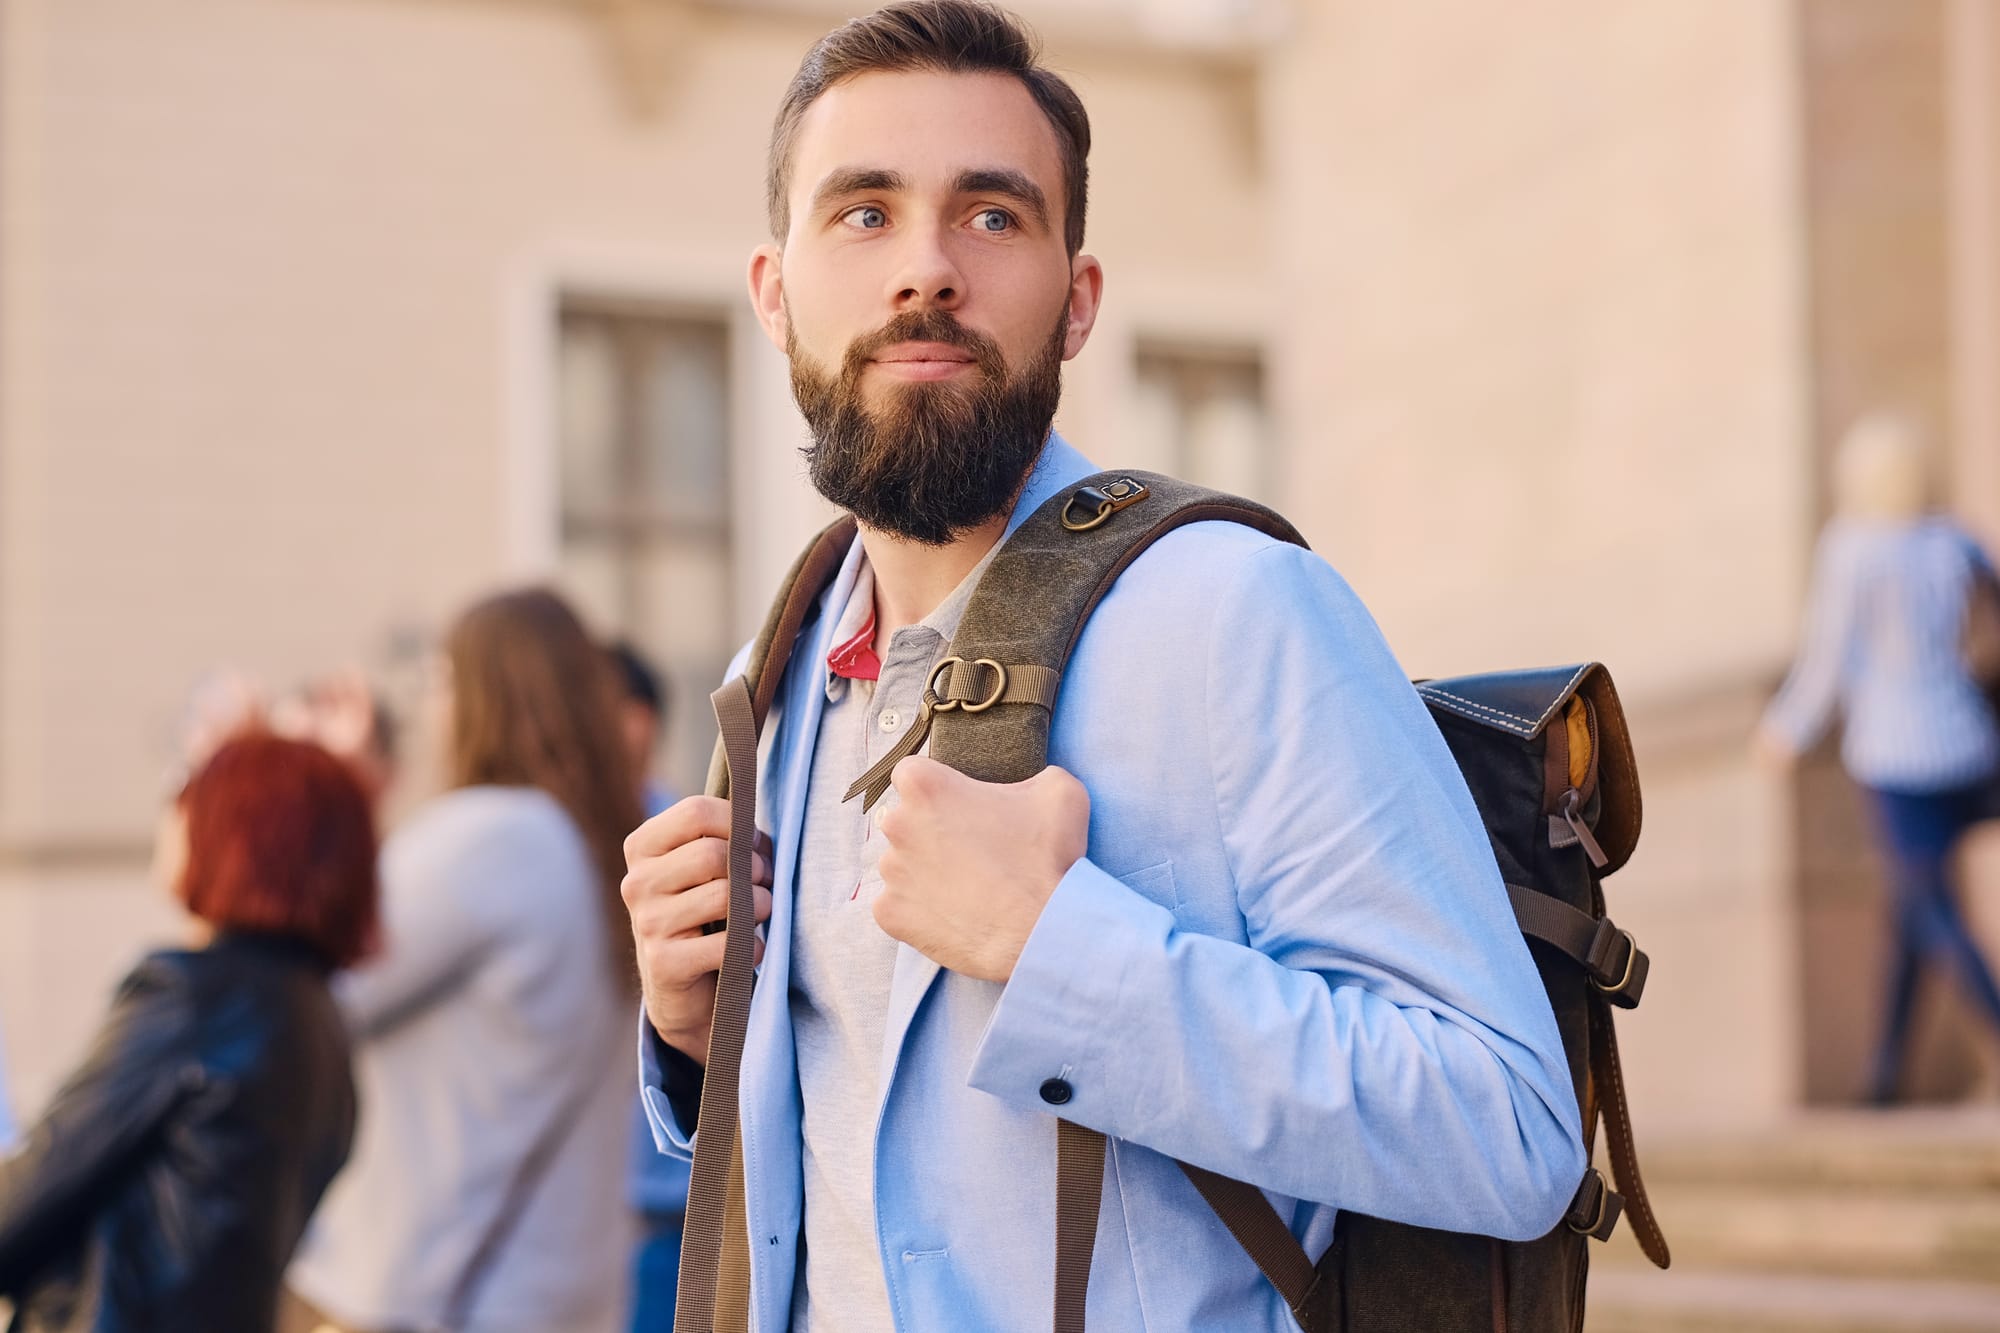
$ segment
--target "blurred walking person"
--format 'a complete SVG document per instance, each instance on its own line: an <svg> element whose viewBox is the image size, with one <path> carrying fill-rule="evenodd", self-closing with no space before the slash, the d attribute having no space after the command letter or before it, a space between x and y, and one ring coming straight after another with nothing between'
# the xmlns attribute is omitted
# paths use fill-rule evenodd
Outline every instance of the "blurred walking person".
<svg viewBox="0 0 2000 1333"><path fill-rule="evenodd" d="M13 1117L10 1094L7 1083L4 1047L0 1047L0 1152L4 1152L10 1148L18 1136L18 1131Z"/></svg>
<svg viewBox="0 0 2000 1333"><path fill-rule="evenodd" d="M615 688L600 650L557 596L532 589L490 597L467 610L449 632L432 702L432 742L443 745L449 790L422 806L387 840L382 859L384 950L369 966L342 979L337 992L357 1041L357 1070L365 1111L352 1163L330 1193L290 1272L294 1300L283 1327L387 1333L442 1328L458 1333L595 1333L618 1326L629 1225L622 1192L630 1105L630 945L619 895L623 836L639 821L637 795L615 717Z"/></svg>
<svg viewBox="0 0 2000 1333"><path fill-rule="evenodd" d="M376 936L376 841L368 801L346 765L317 746L265 734L226 741L194 774L162 827L155 873L195 918L188 946L147 955L125 980L90 1053L0 1170L0 1292L14 1301L13 1333L54 1333L58 1330L265 1333L273 1327L284 1269L315 1205L348 1154L357 1115L346 1030L328 989L328 973L359 958Z"/></svg>
<svg viewBox="0 0 2000 1333"><path fill-rule="evenodd" d="M2000 989L1960 910L1951 869L1953 852L1966 829L1992 812L2000 741L1993 712L1967 661L1966 636L1975 606L1999 588L1991 559L1968 533L1929 507L1929 473L1924 442L1909 422L1882 414L1856 424L1840 444L1835 471L1837 510L1818 543L1803 645L1788 678L1766 713L1757 743L1768 763L1787 764L1819 739L1837 710L1844 715L1843 764L1870 795L1878 831L1892 869L1895 943L1882 1033L1866 1095L1877 1104L1894 1101L1904 1063L1917 984L1925 965L1940 964L1956 972L1980 1011L2000 1034Z"/></svg>
<svg viewBox="0 0 2000 1333"><path fill-rule="evenodd" d="M662 1152L656 1143L642 1103L635 1099L631 1134L628 1196L641 1229L633 1256L630 1333L667 1333L673 1325L683 1227L690 1177L690 1163ZM633 645L620 641L607 650L622 689L620 718L632 770L639 780L640 803L646 818L662 812L679 797L651 774L652 762L667 721L667 690L657 671Z"/></svg>

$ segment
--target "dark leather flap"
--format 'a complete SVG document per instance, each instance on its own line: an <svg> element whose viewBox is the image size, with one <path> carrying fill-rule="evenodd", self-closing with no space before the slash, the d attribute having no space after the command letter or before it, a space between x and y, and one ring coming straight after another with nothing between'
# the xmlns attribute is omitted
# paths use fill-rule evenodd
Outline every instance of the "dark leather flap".
<svg viewBox="0 0 2000 1333"><path fill-rule="evenodd" d="M1602 806L1594 831L1609 861L1601 873L1613 872L1628 860L1638 841L1641 824L1641 796L1628 728L1610 673L1600 663L1587 663L1562 667L1526 669L1420 682L1416 688L1430 707L1533 742L1571 699L1580 694L1590 702L1597 726L1599 779Z"/></svg>

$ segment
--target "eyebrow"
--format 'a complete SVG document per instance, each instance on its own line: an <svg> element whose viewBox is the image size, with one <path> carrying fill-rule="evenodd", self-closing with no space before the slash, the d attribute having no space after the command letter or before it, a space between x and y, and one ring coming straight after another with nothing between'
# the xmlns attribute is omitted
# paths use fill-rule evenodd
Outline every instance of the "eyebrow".
<svg viewBox="0 0 2000 1333"><path fill-rule="evenodd" d="M900 173L886 169L846 167L837 169L827 175L815 189L811 202L811 211L816 212L833 200L854 193L876 191L891 193L903 191L908 184Z"/></svg>
<svg viewBox="0 0 2000 1333"><path fill-rule="evenodd" d="M1027 210L1038 225L1045 228L1048 224L1048 211L1044 192L1028 176L1018 170L1003 168L986 168L962 171L954 182L955 192L963 194L998 194L1010 198Z"/></svg>

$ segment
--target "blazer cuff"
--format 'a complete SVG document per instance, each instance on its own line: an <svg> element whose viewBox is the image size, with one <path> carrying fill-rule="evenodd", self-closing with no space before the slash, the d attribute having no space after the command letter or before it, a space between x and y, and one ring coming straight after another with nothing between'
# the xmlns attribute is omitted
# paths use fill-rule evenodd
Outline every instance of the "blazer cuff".
<svg viewBox="0 0 2000 1333"><path fill-rule="evenodd" d="M667 1045L659 1036L642 1009L639 1015L640 1098L657 1148L666 1155L684 1159L692 1159L704 1068L684 1053Z"/></svg>
<svg viewBox="0 0 2000 1333"><path fill-rule="evenodd" d="M975 1054L968 1084L1016 1105L1049 1112L1099 1129L1116 1122L1125 1101L1108 1084L1117 1078L1128 966L1148 952L1161 953L1174 929L1173 914L1084 858L1076 862L1059 882L1022 951Z"/></svg>

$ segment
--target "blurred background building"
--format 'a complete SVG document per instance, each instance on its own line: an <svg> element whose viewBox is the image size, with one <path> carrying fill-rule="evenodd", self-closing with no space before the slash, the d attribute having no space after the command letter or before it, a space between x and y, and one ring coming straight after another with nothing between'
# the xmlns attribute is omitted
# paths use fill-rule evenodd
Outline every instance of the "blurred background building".
<svg viewBox="0 0 2000 1333"><path fill-rule="evenodd" d="M1928 997L1916 1091L1985 1111L1864 1120L1800 1113L1853 1098L1875 1030L1886 936L1856 796L1826 757L1784 782L1752 770L1745 741L1790 652L1833 439L1870 407L1911 410L1947 439L1950 501L1990 542L2000 538L2000 5L1990 0L1419 0L1018 0L1088 103L1096 133L1088 246L1109 270L1104 319L1069 375L1060 428L1096 459L1173 471L1279 504L1362 593L1413 676L1596 658L1612 666L1631 713L1648 805L1641 851L1608 894L1655 961L1647 1003L1620 1028L1643 1146L1654 1144L1662 1217L1692 1272L1671 1288L1607 1275L1601 1328L1869 1327L1881 1289L1794 1283L1791 1273L1896 1278L1879 1327L1978 1327L1976 1279L2000 1281L2000 1053L1974 1040L1943 989ZM668 666L679 703L663 769L692 787L710 743L705 694L823 508L802 481L786 373L743 300L745 257L764 232L761 172L770 114L803 49L853 4L797 0L0 0L0 1024L21 1111L41 1100L98 1018L109 983L172 918L146 884L147 845L189 693L224 663L284 685L356 661L396 695L449 610L499 581L549 577ZM1970 911L2000 948L2000 845L1975 846Z"/></svg>

